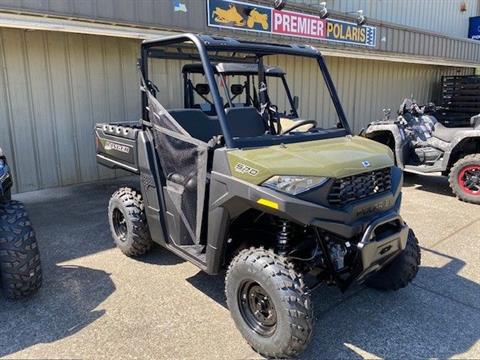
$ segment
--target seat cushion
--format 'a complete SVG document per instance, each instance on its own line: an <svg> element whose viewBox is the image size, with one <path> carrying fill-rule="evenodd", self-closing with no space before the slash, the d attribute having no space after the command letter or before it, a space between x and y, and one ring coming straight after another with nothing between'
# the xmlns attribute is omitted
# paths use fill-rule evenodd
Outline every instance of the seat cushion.
<svg viewBox="0 0 480 360"><path fill-rule="evenodd" d="M437 123L432 134L435 137L446 142L451 142L455 136L459 131L469 130L473 130L472 129L471 127L458 128L450 128L446 127L440 123Z"/></svg>

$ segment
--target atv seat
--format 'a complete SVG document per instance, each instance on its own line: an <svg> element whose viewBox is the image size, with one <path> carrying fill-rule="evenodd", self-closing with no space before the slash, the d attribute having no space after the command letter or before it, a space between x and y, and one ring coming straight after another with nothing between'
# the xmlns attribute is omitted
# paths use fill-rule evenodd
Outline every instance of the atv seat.
<svg viewBox="0 0 480 360"><path fill-rule="evenodd" d="M455 136L459 131L469 130L473 130L472 129L471 127L455 128L450 128L446 127L440 123L439 122L435 124L435 127L432 135L437 138L446 142L451 142Z"/></svg>

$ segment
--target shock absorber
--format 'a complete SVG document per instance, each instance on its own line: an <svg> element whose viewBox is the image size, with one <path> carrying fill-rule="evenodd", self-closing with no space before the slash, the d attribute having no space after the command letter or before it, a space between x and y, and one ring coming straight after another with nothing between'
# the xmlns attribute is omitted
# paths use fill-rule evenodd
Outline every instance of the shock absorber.
<svg viewBox="0 0 480 360"><path fill-rule="evenodd" d="M287 254L288 246L288 244L290 236L291 226L289 221L283 219L279 221L279 230L277 234L277 251L279 255L283 255L283 256Z"/></svg>

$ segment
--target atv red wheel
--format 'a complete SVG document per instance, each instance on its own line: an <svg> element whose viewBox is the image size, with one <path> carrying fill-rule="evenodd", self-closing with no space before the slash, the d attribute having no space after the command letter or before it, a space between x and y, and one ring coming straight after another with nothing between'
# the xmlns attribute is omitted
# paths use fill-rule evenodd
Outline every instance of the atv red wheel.
<svg viewBox="0 0 480 360"><path fill-rule="evenodd" d="M480 154L470 154L458 160L450 170L449 179L450 186L455 194L460 200L476 204L480 204Z"/></svg>
<svg viewBox="0 0 480 360"><path fill-rule="evenodd" d="M462 191L472 195L480 196L480 165L467 165L460 170L458 177L458 182Z"/></svg>

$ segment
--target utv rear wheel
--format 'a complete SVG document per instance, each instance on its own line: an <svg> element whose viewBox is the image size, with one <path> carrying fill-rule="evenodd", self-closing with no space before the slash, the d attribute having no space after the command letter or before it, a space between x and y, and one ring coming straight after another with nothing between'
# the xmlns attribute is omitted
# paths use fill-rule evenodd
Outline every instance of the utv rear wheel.
<svg viewBox="0 0 480 360"><path fill-rule="evenodd" d="M152 247L152 242L145 215L143 200L140 193L130 188L126 187L120 189L113 194L110 200L108 214L112 236L116 245L125 255L133 257L145 254Z"/></svg>
<svg viewBox="0 0 480 360"><path fill-rule="evenodd" d="M384 291L393 290L398 290L407 286L415 277L418 271L421 260L421 254L417 239L413 231L410 229L408 236L406 247L392 262L366 280L365 284L369 287Z"/></svg>
<svg viewBox="0 0 480 360"><path fill-rule="evenodd" d="M450 187L459 200L476 204L480 204L480 154L472 154L464 157L457 161L451 169L449 176Z"/></svg>
<svg viewBox="0 0 480 360"><path fill-rule="evenodd" d="M304 283L303 276L294 270L293 265L287 261L284 257L276 255L273 251L260 248L252 248L241 251L232 261L226 274L226 291L227 303L236 326L253 349L264 356L278 358L289 358L299 355L306 347L311 337L313 326L313 314L311 300Z"/></svg>
<svg viewBox="0 0 480 360"><path fill-rule="evenodd" d="M40 257L35 234L24 206L19 201L10 201L0 205L0 279L2 291L7 298L12 299L19 299L35 294L40 287L42 282L42 275Z"/></svg>

